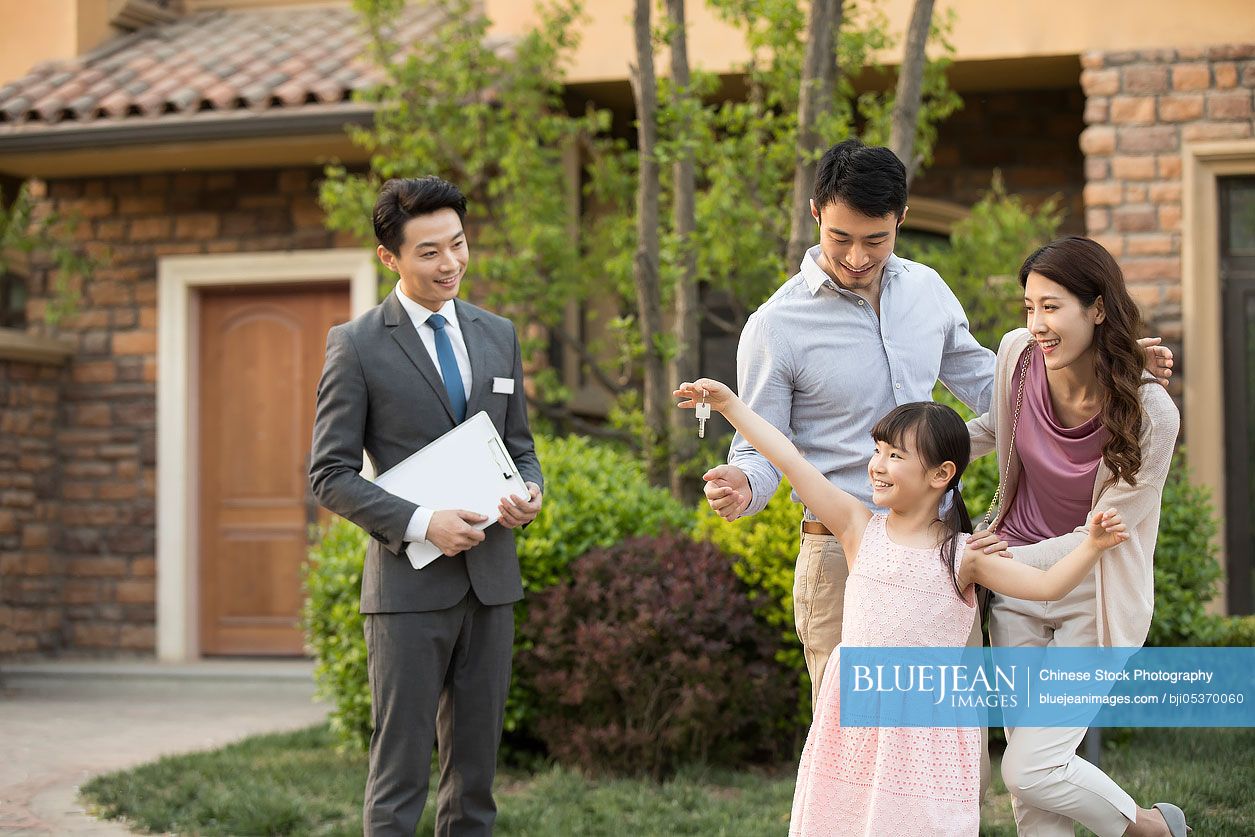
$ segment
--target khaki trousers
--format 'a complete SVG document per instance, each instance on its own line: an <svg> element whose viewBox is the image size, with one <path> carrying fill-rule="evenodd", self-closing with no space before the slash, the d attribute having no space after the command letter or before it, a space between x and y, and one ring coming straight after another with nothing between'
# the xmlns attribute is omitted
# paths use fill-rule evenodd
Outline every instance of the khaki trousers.
<svg viewBox="0 0 1255 837"><path fill-rule="evenodd" d="M841 639L845 591L848 569L842 546L835 536L803 533L796 565L793 592L796 631L803 645L804 658L811 681L812 705L817 701L824 672L829 658Z"/></svg>
<svg viewBox="0 0 1255 837"><path fill-rule="evenodd" d="M841 640L845 590L848 577L848 567L842 546L836 536L803 533L795 570L793 592L796 630L803 646L804 658L811 681L812 707L816 703L829 658ZM980 792L982 801L989 784L991 772L988 754L988 729L982 729L982 750ZM967 645L979 647L984 643L978 608Z"/></svg>
<svg viewBox="0 0 1255 837"><path fill-rule="evenodd" d="M1022 837L1072 837L1076 821L1101 837L1119 837L1136 818L1137 807L1133 799L1103 772L1075 753L1085 735L1086 727L1060 728L1006 728L1007 746L1000 771L1012 798L1018 833ZM1093 647L1098 645L1094 573L1064 598L1054 602L1033 602L994 595L990 611L990 637L992 646L1022 647L1069 646Z"/></svg>

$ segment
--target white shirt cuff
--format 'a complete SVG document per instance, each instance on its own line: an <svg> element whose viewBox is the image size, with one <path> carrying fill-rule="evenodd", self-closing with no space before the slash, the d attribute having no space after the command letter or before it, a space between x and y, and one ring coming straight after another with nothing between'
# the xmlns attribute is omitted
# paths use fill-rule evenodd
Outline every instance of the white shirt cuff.
<svg viewBox="0 0 1255 837"><path fill-rule="evenodd" d="M433 510L421 506L416 508L407 527L404 539L406 542L419 543L426 543L426 536L430 521L434 513Z"/></svg>

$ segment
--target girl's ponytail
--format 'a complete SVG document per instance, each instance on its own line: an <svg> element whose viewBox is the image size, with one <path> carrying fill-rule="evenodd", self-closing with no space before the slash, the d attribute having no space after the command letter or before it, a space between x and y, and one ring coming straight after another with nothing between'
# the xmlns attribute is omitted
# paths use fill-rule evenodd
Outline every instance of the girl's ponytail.
<svg viewBox="0 0 1255 837"><path fill-rule="evenodd" d="M962 598L963 592L958 583L957 568L957 556L959 537L961 533L972 533L973 525L963 497L959 488L959 479L957 475L947 490L951 506L944 520L948 534L940 549L949 570L956 593Z"/></svg>

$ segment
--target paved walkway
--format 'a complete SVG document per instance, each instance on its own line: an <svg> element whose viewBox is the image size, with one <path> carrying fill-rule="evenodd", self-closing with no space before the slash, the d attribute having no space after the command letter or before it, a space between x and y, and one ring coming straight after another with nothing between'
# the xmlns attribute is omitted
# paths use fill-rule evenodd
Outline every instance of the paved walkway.
<svg viewBox="0 0 1255 837"><path fill-rule="evenodd" d="M99 821L86 814L77 798L78 787L94 775L147 762L164 755L214 748L251 734L296 729L314 724L326 717L327 707L313 702L312 663L270 660L166 665L154 662L82 663L58 662L0 665L0 835L126 835L132 833L116 822Z"/></svg>

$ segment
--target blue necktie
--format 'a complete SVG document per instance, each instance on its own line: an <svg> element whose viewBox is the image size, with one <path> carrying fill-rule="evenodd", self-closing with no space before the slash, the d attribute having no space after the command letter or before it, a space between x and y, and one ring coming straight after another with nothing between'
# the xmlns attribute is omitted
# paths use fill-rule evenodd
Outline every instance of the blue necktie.
<svg viewBox="0 0 1255 837"><path fill-rule="evenodd" d="M434 332L437 357L444 382L455 417L459 423L464 420L466 411L466 396L463 382L450 339L445 330L448 321L440 314L431 314L427 320Z"/></svg>

